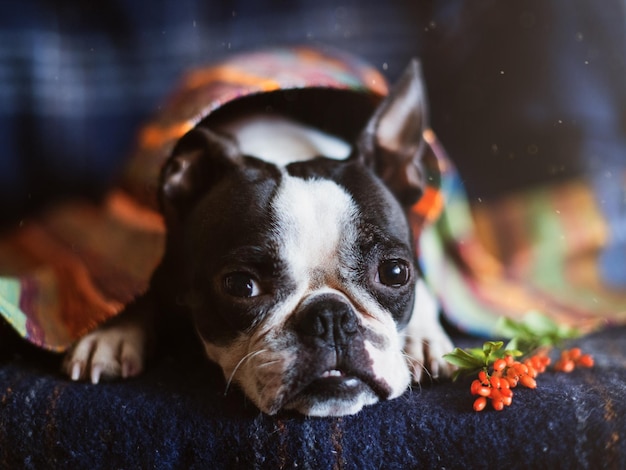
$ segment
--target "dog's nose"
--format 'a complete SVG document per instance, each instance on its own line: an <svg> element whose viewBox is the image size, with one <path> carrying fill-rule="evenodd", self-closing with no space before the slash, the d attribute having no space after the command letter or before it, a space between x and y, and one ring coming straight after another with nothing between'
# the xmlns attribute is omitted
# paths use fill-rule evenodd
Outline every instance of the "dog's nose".
<svg viewBox="0 0 626 470"><path fill-rule="evenodd" d="M355 314L350 305L343 301L336 299L324 299L313 303L308 306L300 313L295 329L302 339L314 340L318 345L335 346L346 345L358 331L358 322Z"/></svg>

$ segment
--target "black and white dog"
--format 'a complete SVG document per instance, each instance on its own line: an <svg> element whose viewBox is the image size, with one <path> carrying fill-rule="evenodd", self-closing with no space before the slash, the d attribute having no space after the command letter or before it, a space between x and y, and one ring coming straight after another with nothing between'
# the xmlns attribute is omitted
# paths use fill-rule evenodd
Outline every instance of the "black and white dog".
<svg viewBox="0 0 626 470"><path fill-rule="evenodd" d="M165 259L154 277L151 292L103 327L81 339L65 358L64 369L73 380L134 376L143 369L148 344L153 341L156 290L182 296L209 358L221 367L227 381L236 383L263 413L273 414L284 408L315 416L344 415L358 412L363 406L402 395L412 380L419 381L424 375L443 376L451 372L441 356L453 347L438 321L438 309L419 274L414 244L406 213L422 193L424 175L421 158L424 150L425 100L418 63L413 61L388 97L378 107L356 143L351 143L276 114L251 114L222 123L218 128L196 127L180 140L162 174L161 198L169 232Z"/></svg>

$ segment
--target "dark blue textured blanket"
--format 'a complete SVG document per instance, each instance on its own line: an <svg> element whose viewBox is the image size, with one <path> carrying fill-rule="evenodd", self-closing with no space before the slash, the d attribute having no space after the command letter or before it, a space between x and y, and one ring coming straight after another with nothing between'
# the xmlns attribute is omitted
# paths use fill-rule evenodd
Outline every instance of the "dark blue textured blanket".
<svg viewBox="0 0 626 470"><path fill-rule="evenodd" d="M0 468L312 468L379 469L436 468L626 468L626 347L624 327L592 335L577 342L584 350L595 354L596 366L591 370L578 370L570 374L548 372L539 377L537 390L517 389L513 405L501 412L489 411L474 413L467 382L433 384L414 389L398 399L371 406L354 416L318 419L289 414L271 417L260 414L235 388L224 394L225 384L217 368L208 363L190 342L182 342L175 350L154 360L145 375L133 380L96 385L70 383L58 373L59 358L6 339L6 332L0 332L4 342L0 346ZM476 339L460 338L461 344L479 343Z"/></svg>

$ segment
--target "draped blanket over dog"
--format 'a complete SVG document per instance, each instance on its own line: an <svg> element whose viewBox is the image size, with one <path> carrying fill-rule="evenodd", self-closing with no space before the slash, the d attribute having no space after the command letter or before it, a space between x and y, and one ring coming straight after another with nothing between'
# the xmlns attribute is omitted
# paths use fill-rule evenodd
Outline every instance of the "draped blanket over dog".
<svg viewBox="0 0 626 470"><path fill-rule="evenodd" d="M164 254L165 230L158 203L159 173L178 139L201 121L210 120L221 113L257 108L284 112L352 141L388 88L380 72L355 58L336 52L301 48L265 51L236 56L227 62L191 72L152 122L148 123L140 133L137 146L116 187L98 204L78 200L57 206L23 222L0 238L0 314L24 337L42 347L60 352L68 348L75 340L113 316L148 289L151 276ZM534 190L495 202L468 205L458 176L444 154L433 132L427 129L424 136L430 147L424 156L428 185L410 215L425 273L452 323L470 332L491 334L495 319L502 315L516 318L533 309L585 331L626 320L626 286L610 283L599 267L599 258L611 242L608 225L588 182L583 180Z"/></svg>

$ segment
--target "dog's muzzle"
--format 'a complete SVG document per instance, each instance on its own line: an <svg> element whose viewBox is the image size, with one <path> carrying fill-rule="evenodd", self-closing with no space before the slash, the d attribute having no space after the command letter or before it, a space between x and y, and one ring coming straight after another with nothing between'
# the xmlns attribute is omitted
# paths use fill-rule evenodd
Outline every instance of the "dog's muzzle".
<svg viewBox="0 0 626 470"><path fill-rule="evenodd" d="M300 406L304 403L317 403L327 400L353 400L362 394L374 394L381 400L387 399L391 392L387 384L375 377L372 362L365 347L365 332L352 306L338 296L329 294L319 296L305 305L295 316L291 327L298 337L300 344L293 386L288 408Z"/></svg>

